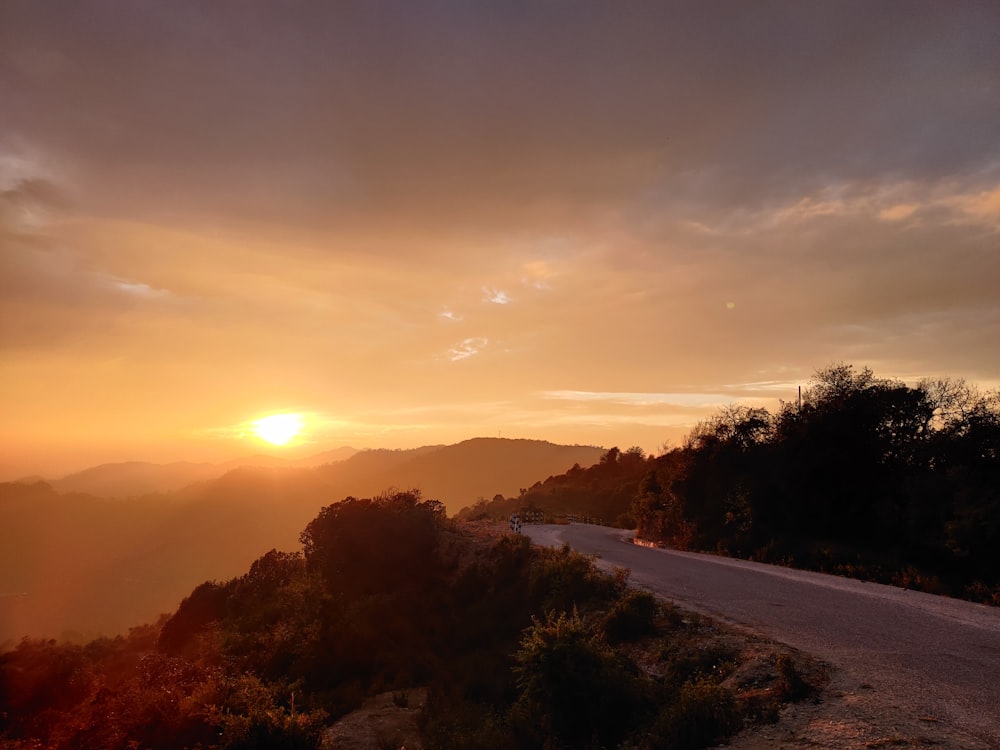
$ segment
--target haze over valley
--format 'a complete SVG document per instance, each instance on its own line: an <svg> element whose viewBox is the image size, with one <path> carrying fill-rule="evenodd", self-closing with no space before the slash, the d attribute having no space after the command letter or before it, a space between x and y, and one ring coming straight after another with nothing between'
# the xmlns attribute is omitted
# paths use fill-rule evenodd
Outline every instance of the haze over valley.
<svg viewBox="0 0 1000 750"><path fill-rule="evenodd" d="M79 639L120 633L172 610L199 582L233 577L269 549L297 551L300 532L321 507L349 496L370 497L394 487L420 490L430 499L440 500L450 514L496 494L517 496L521 489L574 466L595 464L605 451L595 447L557 445L536 441L483 438L452 445L397 451L361 451L334 463L329 452L300 462L314 466L297 466L259 456L237 466L127 464L102 466L51 482L0 483L0 643L14 641L25 635ZM171 487L195 475L203 479L176 490ZM140 487L156 494L138 496Z"/></svg>

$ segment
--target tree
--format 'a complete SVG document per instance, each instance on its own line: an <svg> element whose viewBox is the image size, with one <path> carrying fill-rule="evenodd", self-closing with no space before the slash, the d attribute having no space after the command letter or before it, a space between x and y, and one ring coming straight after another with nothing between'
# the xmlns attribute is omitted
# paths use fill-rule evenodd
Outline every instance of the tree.
<svg viewBox="0 0 1000 750"><path fill-rule="evenodd" d="M206 581L195 588L190 595L182 601L176 613L164 624L158 640L159 648L169 654L179 654L211 623L218 620L225 614L230 587L213 581Z"/></svg>
<svg viewBox="0 0 1000 750"><path fill-rule="evenodd" d="M638 493L633 500L631 506L632 515L635 520L637 538L667 543L681 549L687 548L691 541L691 525L685 520L681 500L669 489L664 487L655 468L650 470L640 484Z"/></svg>
<svg viewBox="0 0 1000 750"><path fill-rule="evenodd" d="M444 517L444 506L436 500L423 501L418 490L402 491L393 490L372 499L359 499L351 497L326 507L307 526L300 537L308 567L322 575L329 590L337 596L355 598L382 592L421 589L436 575L438 532Z"/></svg>

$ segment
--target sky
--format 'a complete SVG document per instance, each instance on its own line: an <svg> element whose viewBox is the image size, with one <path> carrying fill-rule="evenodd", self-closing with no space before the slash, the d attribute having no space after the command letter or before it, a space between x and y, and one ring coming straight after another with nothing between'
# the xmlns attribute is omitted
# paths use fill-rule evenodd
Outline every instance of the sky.
<svg viewBox="0 0 1000 750"><path fill-rule="evenodd" d="M891 378L958 377L988 388L1000 386L1000 9L996 2L555 2L345 2L0 0L0 477L63 473L107 460L219 460L253 452L300 454L339 446L401 448L495 435L660 451L724 404L791 401L816 370L843 361ZM303 431L284 448L267 448L251 429L254 419L281 413L301 414Z"/></svg>

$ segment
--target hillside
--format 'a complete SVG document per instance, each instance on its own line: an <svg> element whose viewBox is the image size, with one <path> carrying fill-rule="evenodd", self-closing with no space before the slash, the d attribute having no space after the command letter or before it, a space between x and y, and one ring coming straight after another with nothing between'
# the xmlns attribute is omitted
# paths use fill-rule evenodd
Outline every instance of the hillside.
<svg viewBox="0 0 1000 750"><path fill-rule="evenodd" d="M598 447L557 445L543 441L522 439L476 438L453 445L422 448L411 451L364 451L346 461L320 468L320 472L345 495L371 495L387 487L414 488L444 503L450 515L467 505L498 494L517 495L524 488L553 475L562 474L574 465L589 466L598 462L605 451Z"/></svg>
<svg viewBox="0 0 1000 750"><path fill-rule="evenodd" d="M76 638L121 632L133 623L147 621L170 609L198 582L235 576L267 549L296 550L301 530L323 505L348 496L373 496L392 486L421 489L426 497L443 501L451 511L476 499L530 484L602 453L598 448L556 446L545 442L482 439L451 446L432 446L405 451L362 451L346 460L313 468L241 467L173 492L126 499L112 499L77 493L60 494L50 484L0 484L0 644L27 634Z"/></svg>
<svg viewBox="0 0 1000 750"><path fill-rule="evenodd" d="M502 520L522 508L541 510L546 517L571 515L603 524L632 528L631 503L638 493L642 481L657 464L656 457L645 455L641 449L634 447L622 452L616 447L603 454L598 462L586 468L576 465L563 474L555 475L521 490L518 494L505 497L495 497L464 508L456 515L460 520L476 520L484 518Z"/></svg>
<svg viewBox="0 0 1000 750"><path fill-rule="evenodd" d="M812 690L801 678L810 663L784 650L730 633L707 620L657 601L651 594L628 589L626 573L600 574L591 560L572 551L532 548L527 537L470 527L445 518L440 504L409 491L371 498L349 499L324 507L302 530L302 552L267 552L230 580L205 582L191 590L169 618L131 629L127 638L101 639L83 646L27 639L0 657L0 746L14 750L43 747L55 750L105 750L199 748L220 750L400 747L432 747L440 750L628 747L643 750L667 747L688 750L714 745L744 726L774 717L783 703L805 697Z"/></svg>

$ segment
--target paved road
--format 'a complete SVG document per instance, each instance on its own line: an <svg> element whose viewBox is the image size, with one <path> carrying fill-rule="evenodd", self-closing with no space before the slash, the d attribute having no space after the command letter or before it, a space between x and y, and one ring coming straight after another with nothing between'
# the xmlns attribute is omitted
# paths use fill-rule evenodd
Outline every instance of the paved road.
<svg viewBox="0 0 1000 750"><path fill-rule="evenodd" d="M749 628L832 663L897 702L899 710L946 723L977 740L974 745L1000 749L1000 609L864 582L708 555L639 547L631 543L631 532L574 523L569 526L528 525L523 528L536 543L551 546L567 543L582 553L598 556L601 567L622 566L632 569L631 581L695 610Z"/></svg>

